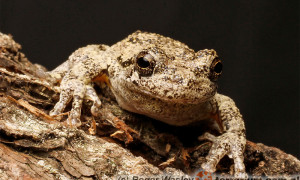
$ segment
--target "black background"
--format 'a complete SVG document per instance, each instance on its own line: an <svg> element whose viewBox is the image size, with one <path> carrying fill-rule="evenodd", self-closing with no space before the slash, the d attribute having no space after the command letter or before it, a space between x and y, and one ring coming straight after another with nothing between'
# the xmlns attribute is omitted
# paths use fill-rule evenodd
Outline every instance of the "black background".
<svg viewBox="0 0 300 180"><path fill-rule="evenodd" d="M19 1L15 0L0 0L0 32L13 34L15 40L23 45L23 51L32 62L39 63L51 70L67 59L68 55L79 47L94 43L111 45L138 29L158 33L182 41L195 50L207 48L212 48L216 50L223 61L224 69L222 77L219 81L219 92L233 98L243 114L247 130L247 138L252 141L258 142L277 147L300 158L300 153L299 78L299 1L259 0L224 1L208 0L183 1L176 0L144 1L140 0L130 1L124 1L59 0L46 1L30 0Z"/></svg>

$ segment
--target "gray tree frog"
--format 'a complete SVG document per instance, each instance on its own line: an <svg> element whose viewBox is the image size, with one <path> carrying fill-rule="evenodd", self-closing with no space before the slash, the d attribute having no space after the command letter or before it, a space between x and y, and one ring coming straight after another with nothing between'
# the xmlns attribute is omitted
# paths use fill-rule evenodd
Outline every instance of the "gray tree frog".
<svg viewBox="0 0 300 180"><path fill-rule="evenodd" d="M217 137L206 132L200 139L207 139L213 142L211 149L206 158L206 162L201 165L203 169L209 172L215 172L217 164L225 154L234 159L235 176L245 176L245 170L243 154L246 142L244 122L240 113L233 100L226 96L217 93L217 80L222 72L222 63L215 51L206 49L195 52L186 45L180 42L158 34L138 31L136 31L123 40L111 46L101 45L89 45L75 51L66 62L65 62L49 73L58 81L61 81L60 87L61 89L60 98L54 108L50 113L51 116L61 114L69 101L73 98L72 108L67 121L70 126L80 126L80 121L82 102L86 97L94 102L91 111L93 115L97 115L101 102L93 87L93 81L99 81L106 82L115 96L118 103L122 108L131 112L142 114L171 125L180 126L187 125L198 121L210 119L214 121L218 124L222 134Z"/></svg>

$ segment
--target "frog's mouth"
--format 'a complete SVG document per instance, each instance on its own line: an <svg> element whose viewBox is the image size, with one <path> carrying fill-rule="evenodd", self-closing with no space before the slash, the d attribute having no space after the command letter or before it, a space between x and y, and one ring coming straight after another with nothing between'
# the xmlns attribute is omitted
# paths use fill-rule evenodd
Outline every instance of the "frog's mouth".
<svg viewBox="0 0 300 180"><path fill-rule="evenodd" d="M187 92L187 94L185 95L179 96L181 95L174 95L164 96L152 93L148 91L140 90L139 90L134 93L139 93L145 96L149 97L153 99L158 99L162 101L169 102L177 103L182 104L186 103L187 104L197 104L208 101L210 99L216 94L216 91L208 92L206 92L200 93L204 95L202 96L198 96L200 95L194 96L195 93L201 94L197 92ZM193 95L191 96L188 95ZM190 97L187 97L188 96Z"/></svg>
<svg viewBox="0 0 300 180"><path fill-rule="evenodd" d="M215 95L217 91L217 84L206 79L203 79L198 81L194 81L192 86L170 83L165 83L162 85L158 85L150 81L145 85L141 84L131 83L126 84L127 88L133 93L142 95L145 98L154 99L158 99L167 102L180 103L197 104L208 101L210 99Z"/></svg>

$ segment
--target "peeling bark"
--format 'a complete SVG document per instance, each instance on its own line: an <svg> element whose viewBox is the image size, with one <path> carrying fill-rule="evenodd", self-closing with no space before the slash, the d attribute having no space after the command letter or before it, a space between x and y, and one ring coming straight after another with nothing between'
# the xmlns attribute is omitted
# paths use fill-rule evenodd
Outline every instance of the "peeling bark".
<svg viewBox="0 0 300 180"><path fill-rule="evenodd" d="M102 107L101 116L93 118L90 112L91 102L85 100L82 118L83 125L77 129L67 128L64 123L67 114L59 118L55 118L48 116L49 111L57 101L59 96L59 88L53 84L42 66L33 64L20 51L21 46L13 41L12 37L0 33L0 179L112 179L120 175L132 175L137 174L146 176L167 174L178 175L192 175L199 170L200 166L208 152L211 145L209 142L198 142L197 136L202 134L204 127L172 127L143 116L134 114L120 109L110 91L105 87L97 90L102 100ZM300 172L300 161L291 155L287 154L276 148L258 144L248 141L244 152L246 169L250 174L271 176L278 175L292 175ZM225 156L217 167L217 172L224 174L233 174L233 161Z"/></svg>

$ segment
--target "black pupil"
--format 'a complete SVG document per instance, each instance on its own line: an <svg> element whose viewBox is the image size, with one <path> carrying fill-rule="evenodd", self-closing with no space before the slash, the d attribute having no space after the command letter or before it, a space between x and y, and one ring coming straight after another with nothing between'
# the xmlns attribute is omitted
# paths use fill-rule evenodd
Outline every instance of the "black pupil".
<svg viewBox="0 0 300 180"><path fill-rule="evenodd" d="M146 59L144 57L140 57L142 58L139 58L137 62L139 67L144 68L146 68L150 66L150 62Z"/></svg>
<svg viewBox="0 0 300 180"><path fill-rule="evenodd" d="M216 73L221 73L222 71L222 66L223 66L221 62L219 62L215 65L214 70Z"/></svg>

